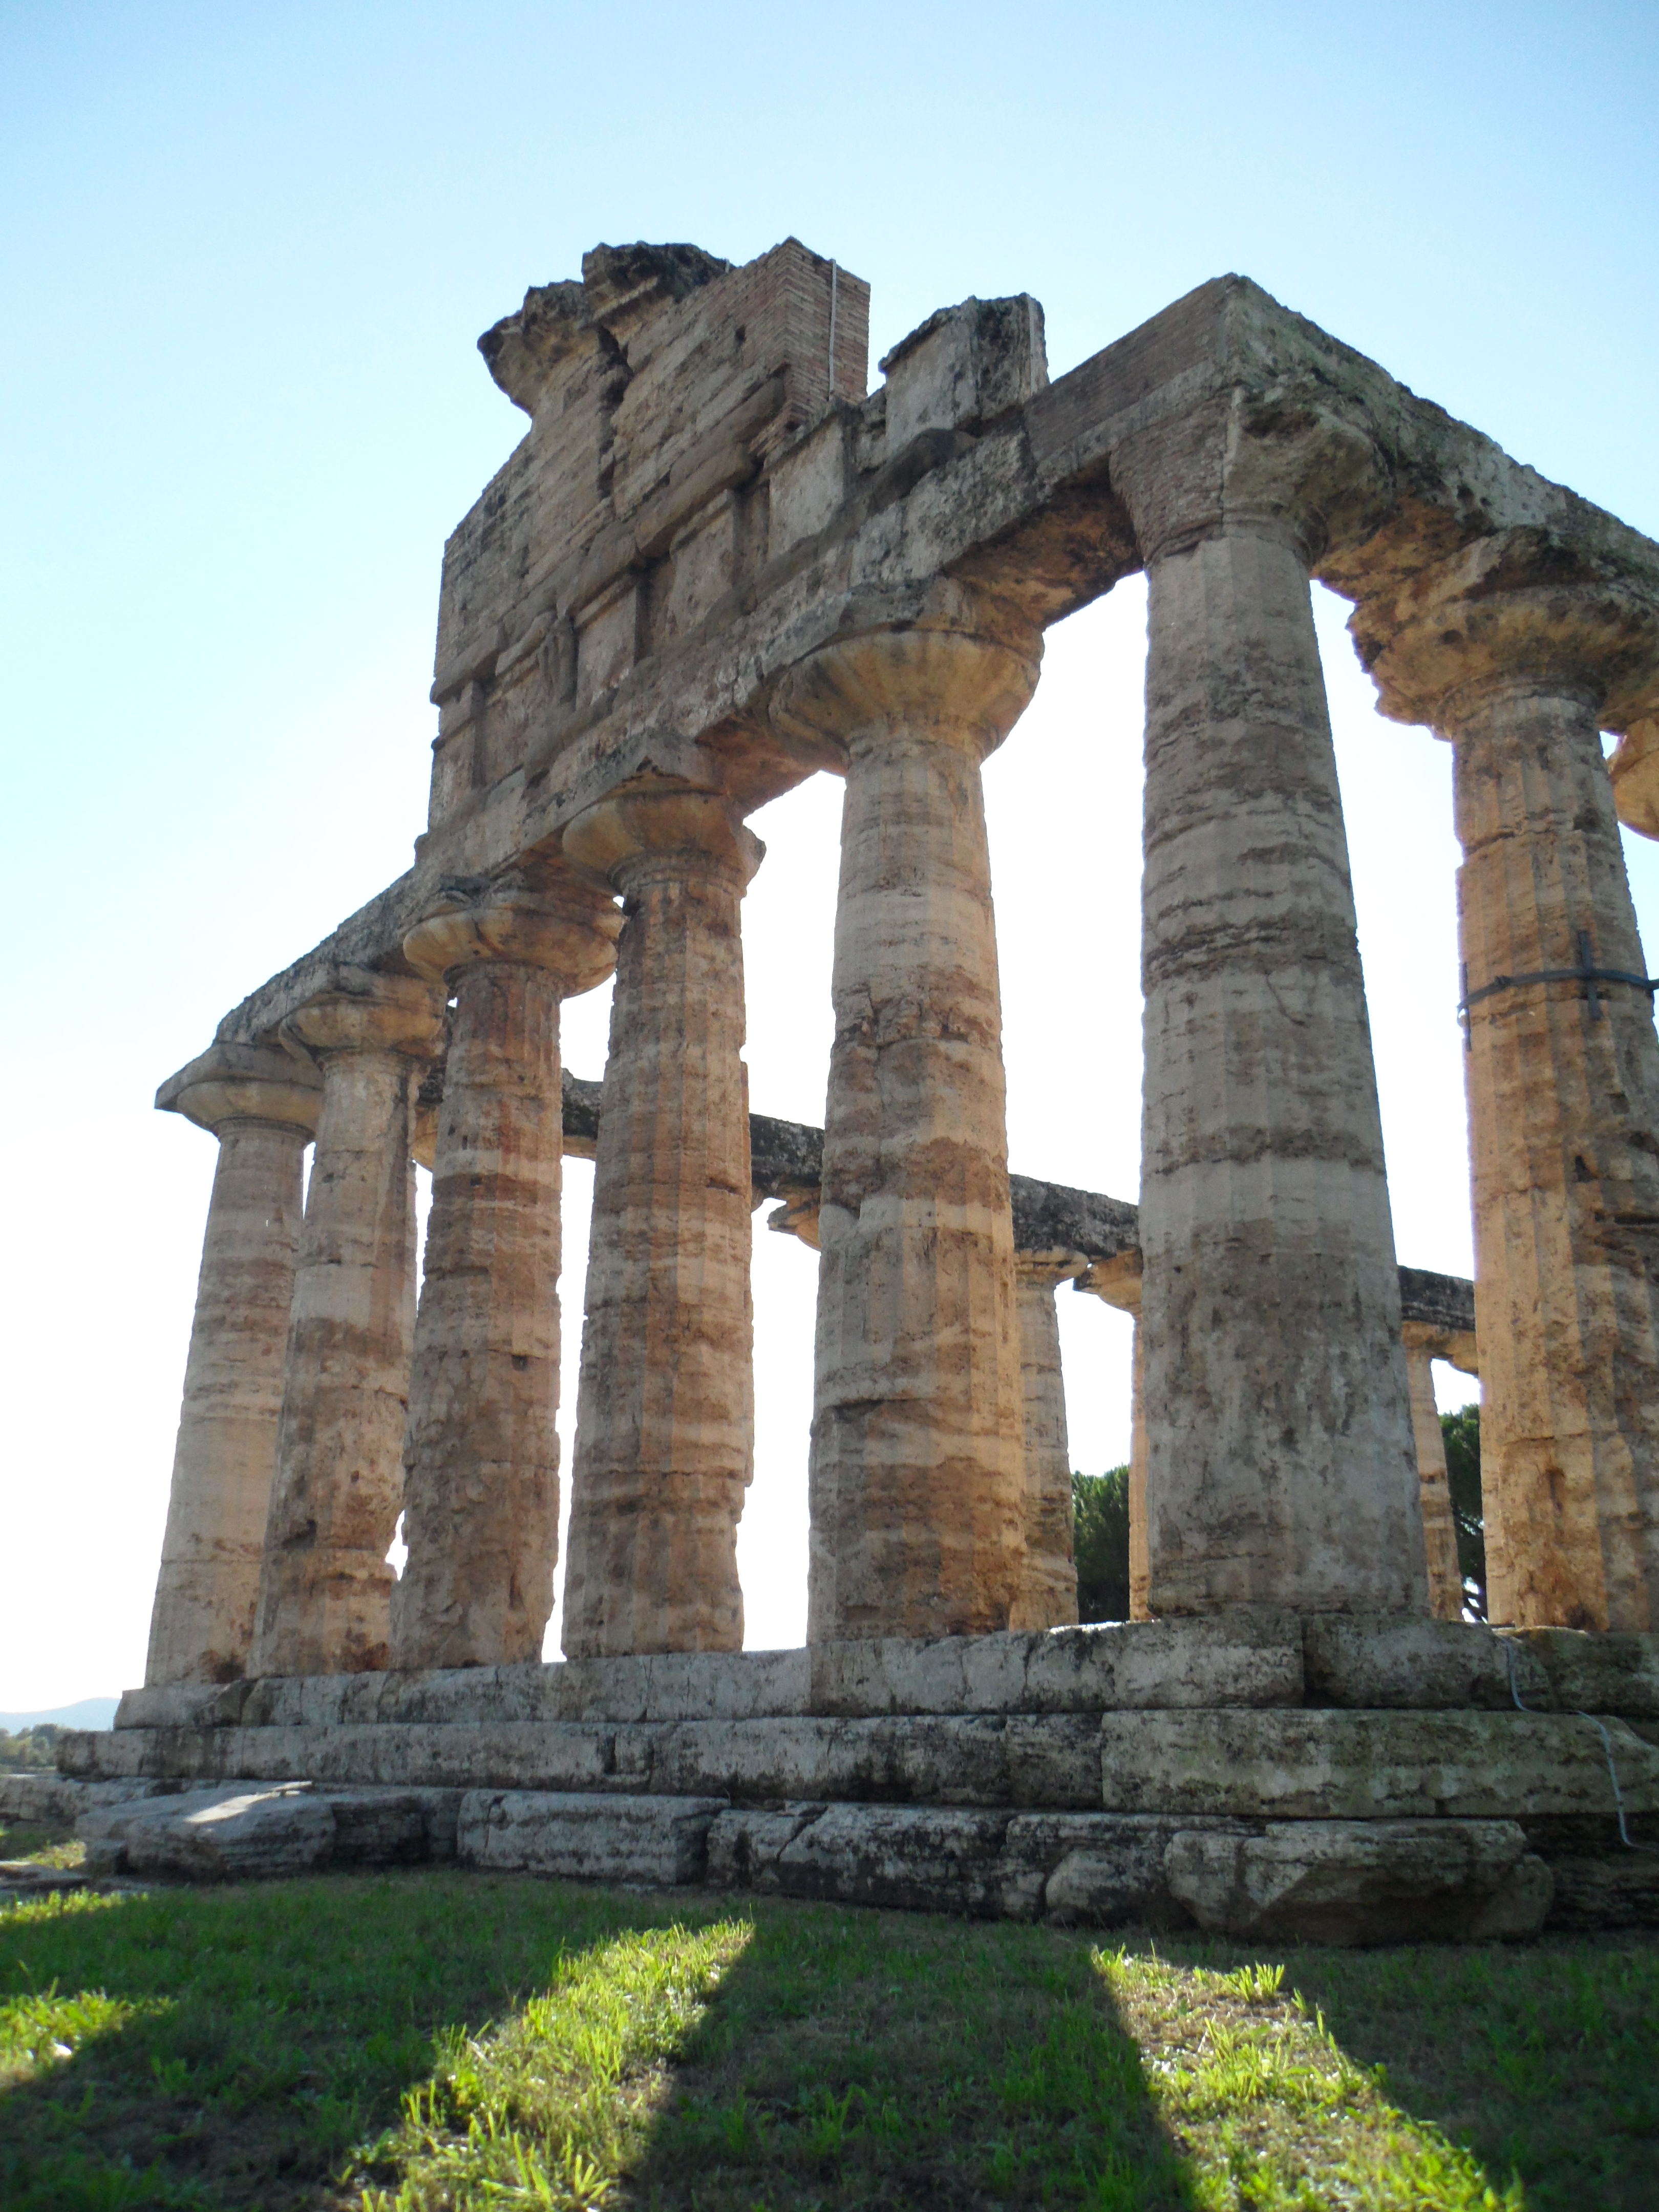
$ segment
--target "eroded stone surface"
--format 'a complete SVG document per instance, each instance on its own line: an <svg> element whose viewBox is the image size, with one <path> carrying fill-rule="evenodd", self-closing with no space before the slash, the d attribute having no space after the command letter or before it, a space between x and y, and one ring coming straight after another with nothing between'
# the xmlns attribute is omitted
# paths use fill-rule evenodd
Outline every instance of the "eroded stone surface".
<svg viewBox="0 0 1659 2212"><path fill-rule="evenodd" d="M1303 556L1286 526L1246 522L1174 545L1149 562L1144 979L1146 999L1139 1323L1149 1419L1146 1486L1151 1610L1161 1615L1243 1601L1375 1612L1427 1610L1421 1525L1379 1115L1337 780Z"/></svg>
<svg viewBox="0 0 1659 2212"><path fill-rule="evenodd" d="M462 1863L488 1870L527 1871L564 1878L675 1885L698 1881L705 1875L708 1829L724 1808L723 1799L611 1796L600 1797L574 1793L471 1792L461 1802L457 1852Z"/></svg>
<svg viewBox="0 0 1659 2212"><path fill-rule="evenodd" d="M1022 653L957 630L884 632L830 647L794 674L779 714L785 726L834 750L846 771L833 988L836 1022L826 1106L811 1495L808 1641L864 1633L975 1632L1008 1626L1023 1569L1024 1509L1019 1363L997 966L980 763L1026 704L1036 677L1035 637Z"/></svg>
<svg viewBox="0 0 1659 2212"><path fill-rule="evenodd" d="M416 980L343 969L288 1021L292 1048L321 1064L325 1090L295 1272L285 1359L285 1379L250 1669L258 1674L301 1674L386 1666L392 1571L386 1561L399 1510L415 1301L416 1229L410 1118L425 1062L441 1041L442 1008L437 995Z"/></svg>
<svg viewBox="0 0 1659 2212"><path fill-rule="evenodd" d="M286 1352L301 1218L303 1151L315 1131L323 1085L317 1072L276 1051L217 1046L158 1091L157 1104L214 1131L220 1146L206 1227L160 1568L151 1620L146 1680L157 1684L226 1681L248 1671L276 1454Z"/></svg>
<svg viewBox="0 0 1659 2212"><path fill-rule="evenodd" d="M751 1200L739 902L763 849L719 799L658 782L591 809L565 832L565 852L615 885L625 900L597 1154L562 1637L569 1656L742 1648L743 1610L735 1534L753 1467Z"/></svg>
<svg viewBox="0 0 1659 2212"><path fill-rule="evenodd" d="M1259 1836L1188 1831L1175 1835L1167 1849L1164 1869L1170 1893L1205 1929L1240 1939L1287 1940L1346 1945L1435 1940L1476 1941L1535 1936L1542 1927L1553 1895L1553 1881L1544 1861L1528 1852L1523 1831L1510 1820L1330 1820L1272 1824Z"/></svg>
<svg viewBox="0 0 1659 2212"><path fill-rule="evenodd" d="M409 936L405 955L421 972L442 977L455 997L439 1127L405 1447L404 1537L410 1553L392 1604L392 1644L399 1666L488 1665L538 1659L552 1605L559 1504L557 1431L562 1105L558 1036L561 999L592 987L610 971L621 916L599 894L544 896L519 892L444 908Z"/></svg>

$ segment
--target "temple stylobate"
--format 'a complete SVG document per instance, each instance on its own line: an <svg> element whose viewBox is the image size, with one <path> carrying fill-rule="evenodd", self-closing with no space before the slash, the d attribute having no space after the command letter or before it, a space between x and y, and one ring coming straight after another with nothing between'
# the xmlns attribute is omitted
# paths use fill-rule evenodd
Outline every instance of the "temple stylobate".
<svg viewBox="0 0 1659 2212"><path fill-rule="evenodd" d="M401 1792L408 1855L1066 1917L1334 1936L1522 1934L1659 1910L1629 1844L1659 1803L1659 1049L1619 828L1659 832L1659 546L1522 465L1240 277L1215 280L1050 384L1035 300L968 301L930 317L866 377L867 286L793 240L739 268L688 246L599 248L479 341L528 430L447 544L439 611L432 804L411 869L238 1007L158 1097L220 1140L146 1684L75 1771L133 1787L112 1849L165 1856L213 1788ZM983 769L1039 684L1044 629L1137 572L1147 574L1142 1186L1135 1206L1011 1178ZM1453 745L1476 1270L1473 1290L1399 1265L1347 853L1310 598L1315 580L1341 592L1384 712ZM751 1120L744 1064L743 897L764 855L745 818L817 772L845 782L823 1129ZM818 1258L806 1650L745 1655L735 1535L754 1462L750 1218L763 1196ZM1079 1628L1055 1292L1067 1283L1133 1316L1130 1621ZM564 1662L540 1662L557 1573L560 1160L574 1147L597 1164L562 1607ZM1491 1624L1464 1613L1430 1362L1479 1370ZM597 1099L561 1070L560 1007L617 974L610 1055ZM434 1174L423 1283L416 1309L411 1162ZM409 1559L395 1582L384 1559L400 1510Z"/></svg>

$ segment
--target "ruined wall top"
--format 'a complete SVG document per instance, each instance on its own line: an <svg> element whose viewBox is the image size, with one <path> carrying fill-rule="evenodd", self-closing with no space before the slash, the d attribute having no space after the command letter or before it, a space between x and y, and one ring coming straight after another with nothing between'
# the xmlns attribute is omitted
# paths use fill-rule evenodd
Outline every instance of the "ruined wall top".
<svg viewBox="0 0 1659 2212"><path fill-rule="evenodd" d="M428 826L410 871L220 1024L222 1042L262 1042L332 962L398 969L403 937L449 882L566 868L560 836L574 815L635 777L667 775L751 810L818 769L840 764L782 709L793 672L830 641L887 627L972 629L1010 638L1030 658L1039 634L1137 568L1215 529L1265 520L1295 535L1314 574L1355 603L1351 629L1393 714L1423 714L1425 608L1478 647L1487 586L1519 575L1545 608L1569 591L1615 611L1622 642L1602 691L1601 726L1624 738L1613 772L1622 818L1659 831L1659 545L1525 465L1237 276L1212 280L1050 384L1034 300L967 301L932 316L885 356L878 388L865 395L868 287L793 239L739 268L690 246L597 247L575 281L539 288L480 342L493 375L531 418L528 432L451 539L445 558L434 696L441 710Z"/></svg>

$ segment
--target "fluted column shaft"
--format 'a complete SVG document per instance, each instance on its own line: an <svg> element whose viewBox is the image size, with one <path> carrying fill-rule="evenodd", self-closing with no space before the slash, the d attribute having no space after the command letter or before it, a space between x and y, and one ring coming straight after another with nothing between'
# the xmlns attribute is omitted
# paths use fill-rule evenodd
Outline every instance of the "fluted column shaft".
<svg viewBox="0 0 1659 2212"><path fill-rule="evenodd" d="M314 1078L276 1053L222 1047L164 1088L159 1103L212 1129L219 1142L186 1367L161 1560L154 1601L145 1679L150 1684L231 1680L247 1671L276 1458L285 1355L301 1213L304 1151L313 1134L321 1093Z"/></svg>
<svg viewBox="0 0 1659 2212"><path fill-rule="evenodd" d="M586 812L564 834L565 854L613 883L625 898L598 1145L562 1634L567 1656L743 1648L743 1607L735 1537L753 1467L751 1206L740 902L762 849L715 797L668 787L625 793Z"/></svg>
<svg viewBox="0 0 1659 2212"><path fill-rule="evenodd" d="M1481 1346L1483 1488L1491 1618L1518 1624L1650 1631L1659 1628L1659 1054L1647 994L1627 984L1566 980L1499 989L1471 1003L1466 1069L1474 1170L1478 1332ZM1474 686L1448 703L1441 718L1455 740L1461 950L1471 994L1498 977L1577 967L1586 945L1595 968L1646 974L1590 687L1528 675Z"/></svg>
<svg viewBox="0 0 1659 2212"><path fill-rule="evenodd" d="M1024 1557L1019 1590L1011 1613L1011 1627L1041 1630L1077 1624L1078 1586L1074 1551L1071 1462L1055 1292L1059 1284L1077 1276L1087 1264L1083 1255L1068 1252L1017 1252L1016 1299L1021 1354L1024 1483Z"/></svg>
<svg viewBox="0 0 1659 2212"><path fill-rule="evenodd" d="M611 965L613 933L595 902L592 920L531 904L441 914L418 927L404 947L418 972L442 975L453 997L404 1449L404 1571L392 1595L392 1624L395 1663L406 1668L512 1663L538 1659L551 1607L557 1553L560 1212L562 1139L559 1025L561 999L601 979Z"/></svg>
<svg viewBox="0 0 1659 2212"><path fill-rule="evenodd" d="M1131 1355L1131 1446L1127 1486L1129 1536L1129 1600L1131 1620L1145 1620L1152 1618L1150 1598L1151 1571L1147 1516L1147 1492L1149 1451L1142 1329L1137 1310L1133 1325Z"/></svg>
<svg viewBox="0 0 1659 2212"><path fill-rule="evenodd" d="M1463 1589L1450 1498L1443 1436L1434 1389L1432 1365L1437 1334L1419 1322L1407 1322L1403 1332L1419 1476L1430 1609L1438 1620L1458 1620L1462 1615Z"/></svg>
<svg viewBox="0 0 1659 2212"><path fill-rule="evenodd" d="M1200 1612L1228 1603L1350 1611L1425 1610L1426 1599L1399 1298L1376 1094L1340 804L1304 556L1287 532L1268 523L1231 526L1149 562L1144 962L1146 1060L1141 1208L1144 1394L1158 1412L1147 1439L1148 1603L1156 1614Z"/></svg>
<svg viewBox="0 0 1659 2212"><path fill-rule="evenodd" d="M1036 659L958 632L882 632L826 648L793 676L783 711L837 744L847 770L833 979L836 1028L826 1104L811 1495L809 1638L984 1632L1006 1626L1020 1587L1024 1524L1021 1394L996 951L980 765L1030 697Z"/></svg>
<svg viewBox="0 0 1659 2212"><path fill-rule="evenodd" d="M373 995L332 994L302 1009L284 1028L321 1061L325 1090L295 1273L286 1354L284 1389L250 1671L261 1676L368 1671L387 1665L392 1571L386 1560L401 1503L401 1459L415 1306L416 1223L410 1139L413 1095L441 1032L441 1010L422 987L404 978L376 980Z"/></svg>

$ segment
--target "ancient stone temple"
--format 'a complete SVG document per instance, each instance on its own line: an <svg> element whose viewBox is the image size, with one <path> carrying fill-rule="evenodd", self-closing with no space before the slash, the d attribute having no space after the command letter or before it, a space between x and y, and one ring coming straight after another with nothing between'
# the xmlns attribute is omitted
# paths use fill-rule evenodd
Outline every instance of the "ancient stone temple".
<svg viewBox="0 0 1659 2212"><path fill-rule="evenodd" d="M445 550L430 814L410 870L236 1008L157 1098L219 1141L147 1680L107 1735L64 1740L95 1858L155 1873L422 1858L1034 1916L1358 1941L1659 1921L1659 1051L1618 824L1659 833L1659 547L1503 452L1237 276L1211 282L1051 384L1034 299L969 300L931 316L866 377L867 287L792 240L740 268L688 246L599 247L479 341L528 428ZM1139 1205L1011 1176L982 763L1017 728L1039 680L1044 629L1142 569L1150 580L1144 895L1145 1132ZM1477 1274L1471 1287L1401 1266L1395 1252L1344 826L1309 590L1336 589L1389 716L1431 726L1454 747ZM824 1127L751 1117L744 1065L743 897L765 856L745 817L817 772L845 783ZM752 1470L750 1216L767 1198L818 1267L807 1646L745 1654L735 1537ZM1079 1627L1055 1296L1066 1284L1133 1316L1132 1620ZM1430 1362L1480 1372L1492 1626L1466 1620ZM561 1159L573 1150L597 1162L573 1453L556 1441ZM617 975L602 1088L562 1069L561 1005ZM434 1193L417 1306L411 1162ZM540 1656L562 1568L564 1660ZM385 1565L400 1512L408 1565Z"/></svg>

